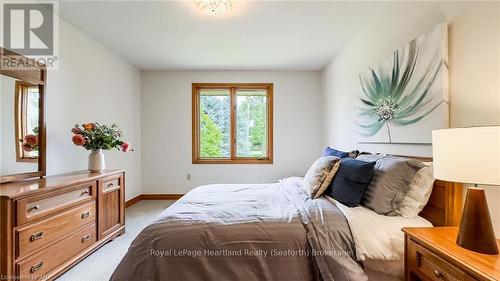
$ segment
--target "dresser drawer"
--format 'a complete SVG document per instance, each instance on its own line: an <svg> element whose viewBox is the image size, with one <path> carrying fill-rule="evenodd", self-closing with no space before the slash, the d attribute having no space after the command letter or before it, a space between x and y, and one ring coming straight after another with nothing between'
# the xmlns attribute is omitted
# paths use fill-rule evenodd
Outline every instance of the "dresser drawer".
<svg viewBox="0 0 500 281"><path fill-rule="evenodd" d="M58 242L31 256L17 263L16 264L16 273L26 280L35 280L52 276L51 271L55 269L64 263L69 261L72 257L76 255L86 248L92 245L96 240L96 228L94 223L92 223L76 231Z"/></svg>
<svg viewBox="0 0 500 281"><path fill-rule="evenodd" d="M468 274L447 262L412 240L411 241L408 246L409 255L411 255L410 262L414 264L409 265L415 269L417 274L424 280L442 281L458 281L473 280Z"/></svg>
<svg viewBox="0 0 500 281"><path fill-rule="evenodd" d="M30 197L16 201L17 215L17 225L19 226L43 217L59 212L64 209L81 203L85 201L90 201L95 198L96 182L88 183L67 188L61 190L53 193Z"/></svg>
<svg viewBox="0 0 500 281"><path fill-rule="evenodd" d="M114 190L120 189L122 185L122 175L120 174L115 176L107 178L101 181L102 189L102 191L103 193L110 192Z"/></svg>
<svg viewBox="0 0 500 281"><path fill-rule="evenodd" d="M35 223L16 229L16 236L17 242L16 257L21 258L30 254L87 224L95 221L96 207L95 201L81 206L78 206L64 212Z"/></svg>

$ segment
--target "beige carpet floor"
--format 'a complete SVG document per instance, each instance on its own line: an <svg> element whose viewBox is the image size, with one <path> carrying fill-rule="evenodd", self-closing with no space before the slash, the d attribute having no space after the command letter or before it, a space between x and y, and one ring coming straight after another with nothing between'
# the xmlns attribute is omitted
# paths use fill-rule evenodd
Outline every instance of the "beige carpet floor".
<svg viewBox="0 0 500 281"><path fill-rule="evenodd" d="M116 267L126 253L133 239L152 221L165 209L175 201L155 201L141 201L126 209L126 230L125 234L106 244L102 247L59 277L56 281L104 281L108 280Z"/></svg>

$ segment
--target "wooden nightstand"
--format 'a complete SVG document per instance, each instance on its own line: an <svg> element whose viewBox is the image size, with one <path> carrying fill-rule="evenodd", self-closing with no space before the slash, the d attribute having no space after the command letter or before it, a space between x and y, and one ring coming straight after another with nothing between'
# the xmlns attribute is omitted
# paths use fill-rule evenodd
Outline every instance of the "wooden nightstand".
<svg viewBox="0 0 500 281"><path fill-rule="evenodd" d="M427 227L425 228L402 228L405 235L405 279L413 281L417 280L448 281L491 280L500 280L500 255L488 255L476 253L460 247L455 243L459 229L455 227ZM500 244L500 240L496 242Z"/></svg>

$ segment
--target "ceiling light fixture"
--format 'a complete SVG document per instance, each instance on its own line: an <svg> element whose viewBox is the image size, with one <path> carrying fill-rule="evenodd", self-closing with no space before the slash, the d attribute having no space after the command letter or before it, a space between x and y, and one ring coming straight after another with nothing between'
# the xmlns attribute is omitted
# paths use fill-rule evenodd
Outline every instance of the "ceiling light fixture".
<svg viewBox="0 0 500 281"><path fill-rule="evenodd" d="M230 0L194 0L195 4L198 8L202 10L206 13L213 16L218 15L224 14L232 9L232 5Z"/></svg>

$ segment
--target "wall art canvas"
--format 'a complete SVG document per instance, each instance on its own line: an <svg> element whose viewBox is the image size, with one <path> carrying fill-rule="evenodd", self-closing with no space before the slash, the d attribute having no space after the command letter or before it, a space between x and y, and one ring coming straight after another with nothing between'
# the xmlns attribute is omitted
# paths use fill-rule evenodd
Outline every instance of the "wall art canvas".
<svg viewBox="0 0 500 281"><path fill-rule="evenodd" d="M359 74L359 110L356 122L359 135L358 141L364 143L400 143L431 144L431 130L449 127L448 61L448 54L447 25L443 23L436 27L432 32L421 35L393 53L378 64Z"/></svg>

